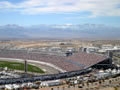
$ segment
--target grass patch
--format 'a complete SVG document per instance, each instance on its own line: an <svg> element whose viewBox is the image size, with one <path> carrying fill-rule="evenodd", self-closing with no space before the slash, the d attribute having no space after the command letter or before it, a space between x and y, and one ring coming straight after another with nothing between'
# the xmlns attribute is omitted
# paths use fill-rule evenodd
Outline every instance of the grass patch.
<svg viewBox="0 0 120 90"><path fill-rule="evenodd" d="M24 71L24 63L16 62L4 61L0 61L0 67L4 67L2 68L6 67L10 68L8 69L19 70ZM45 72L38 67L33 65L27 64L27 68L28 72L42 73L43 73Z"/></svg>

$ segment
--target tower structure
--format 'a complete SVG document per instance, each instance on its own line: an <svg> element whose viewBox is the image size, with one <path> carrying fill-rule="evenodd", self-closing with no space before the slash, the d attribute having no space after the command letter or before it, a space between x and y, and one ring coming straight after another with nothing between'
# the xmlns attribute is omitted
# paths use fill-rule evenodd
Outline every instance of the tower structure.
<svg viewBox="0 0 120 90"><path fill-rule="evenodd" d="M112 51L108 51L109 63L112 64L112 61L113 55Z"/></svg>

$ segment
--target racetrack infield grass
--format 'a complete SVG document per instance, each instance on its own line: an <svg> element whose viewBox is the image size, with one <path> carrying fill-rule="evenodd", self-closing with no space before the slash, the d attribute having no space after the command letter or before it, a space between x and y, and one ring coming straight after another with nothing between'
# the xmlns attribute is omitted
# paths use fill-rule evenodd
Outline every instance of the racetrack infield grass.
<svg viewBox="0 0 120 90"><path fill-rule="evenodd" d="M0 67L4 68L7 67L8 69L19 70L24 71L24 63L17 62L3 61L4 60L0 61ZM27 71L30 72L40 73L44 73L44 71L39 68L39 67L28 64L27 65Z"/></svg>

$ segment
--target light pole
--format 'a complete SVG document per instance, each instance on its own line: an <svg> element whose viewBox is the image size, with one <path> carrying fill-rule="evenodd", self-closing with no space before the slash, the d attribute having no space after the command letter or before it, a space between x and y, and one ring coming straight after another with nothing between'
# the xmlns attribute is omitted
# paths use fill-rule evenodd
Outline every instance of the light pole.
<svg viewBox="0 0 120 90"><path fill-rule="evenodd" d="M24 61L24 70L26 74L27 72L27 68L28 70L27 63L27 55L29 58L29 50L27 50L26 55L26 59Z"/></svg>
<svg viewBox="0 0 120 90"><path fill-rule="evenodd" d="M26 74L27 72L27 60L25 58L24 65L24 70Z"/></svg>

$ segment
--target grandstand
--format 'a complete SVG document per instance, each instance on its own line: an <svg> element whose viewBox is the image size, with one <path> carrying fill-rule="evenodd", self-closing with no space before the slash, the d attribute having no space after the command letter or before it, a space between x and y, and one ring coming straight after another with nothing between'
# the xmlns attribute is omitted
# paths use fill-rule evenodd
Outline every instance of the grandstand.
<svg viewBox="0 0 120 90"><path fill-rule="evenodd" d="M57 74L44 75L40 76L36 76L32 78L23 78L21 82L21 79L13 79L8 81L2 80L0 80L0 83L3 84L3 82L6 83L12 83L17 82L19 83L31 81L40 81L38 80L42 81L46 80L59 79L63 78L70 77L83 74L88 72L91 71L87 68L95 66L96 68L98 63L98 65L103 64L102 62L104 62L104 64L109 66L110 65L112 64L110 63L109 63L111 59L107 56L95 54L90 54L83 52L75 53L69 56L61 56L51 55L47 55L39 53L30 53L32 52L27 53L27 51L17 50L0 50L0 57L3 58L12 58L23 59L27 59L28 61L30 60L41 61L43 62L52 64L60 68L66 72L62 72Z"/></svg>
<svg viewBox="0 0 120 90"><path fill-rule="evenodd" d="M40 61L53 64L53 65L57 66L62 69L66 71L72 71L84 69L96 64L106 60L109 61L109 57L103 55L93 54L89 54L84 52L74 53L73 55L69 56L61 56L53 55L49 55L38 53L30 53L32 52L27 53L27 51L17 50L0 50L0 57L11 58L26 59L29 61L29 60L33 60Z"/></svg>

